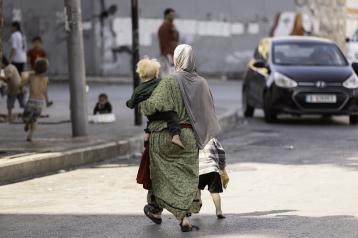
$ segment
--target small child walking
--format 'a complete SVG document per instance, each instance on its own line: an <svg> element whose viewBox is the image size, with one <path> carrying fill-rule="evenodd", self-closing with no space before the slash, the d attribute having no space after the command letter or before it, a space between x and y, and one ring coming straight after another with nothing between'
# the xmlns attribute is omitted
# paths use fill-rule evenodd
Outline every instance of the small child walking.
<svg viewBox="0 0 358 238"><path fill-rule="evenodd" d="M225 152L221 144L217 139L213 138L208 143L203 149L199 151L199 189L203 190L207 185L213 201L216 208L216 214L218 219L222 219L226 218L223 214L221 206L221 199L220 195L223 191L223 187L226 188L228 181L228 177L225 169L226 165L226 159Z"/></svg>
<svg viewBox="0 0 358 238"><path fill-rule="evenodd" d="M30 142L32 141L32 137L36 127L38 117L40 117L43 107L46 102L47 94L48 78L46 74L48 70L49 65L48 60L44 58L41 58L36 60L34 67L34 73L28 74L23 80L23 85L29 85L30 91L30 96L25 108L23 116L23 120L25 124L24 131L28 132L26 140Z"/></svg>
<svg viewBox="0 0 358 238"><path fill-rule="evenodd" d="M34 70L36 60L40 58L47 58L47 54L43 47L43 42L41 37L39 36L37 36L32 39L32 48L27 51L27 53L28 63L31 68L31 70ZM53 102L46 98L46 106L49 107L53 105Z"/></svg>
<svg viewBox="0 0 358 238"><path fill-rule="evenodd" d="M93 115L100 114L108 114L112 113L112 106L108 99L108 96L104 93L103 93L98 96L98 101L95 106L93 113Z"/></svg>
<svg viewBox="0 0 358 238"><path fill-rule="evenodd" d="M126 102L127 107L132 109L136 107L140 102L144 101L149 98L155 89L158 85L160 81L159 77L160 69L160 63L155 59L150 59L147 57L145 57L139 61L137 65L137 72L141 78L142 82L134 91L131 97L131 99ZM168 111L166 112L158 112L148 117L148 123L159 120L163 120L167 122L168 129L172 136L172 142L182 148L185 147L180 139L180 135L181 129L177 113L173 111ZM148 133L150 133L146 128L146 134L145 138L148 138Z"/></svg>

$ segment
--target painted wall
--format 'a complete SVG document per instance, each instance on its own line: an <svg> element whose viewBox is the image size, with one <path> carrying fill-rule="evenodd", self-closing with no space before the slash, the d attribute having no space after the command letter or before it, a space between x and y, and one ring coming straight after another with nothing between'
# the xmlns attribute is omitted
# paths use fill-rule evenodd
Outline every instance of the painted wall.
<svg viewBox="0 0 358 238"><path fill-rule="evenodd" d="M254 48L260 39L268 34L276 13L282 11L295 10L294 0L194 0L183 0L179 1L165 0L141 0L140 5L140 17L141 55L148 55L152 57L159 57L159 49L156 31L161 22L163 10L168 7L176 9L178 16L176 23L181 35L181 43L191 43L196 50L198 61L198 70L202 73L214 75L237 75L244 70L248 59L252 54ZM84 21L85 21L85 43L87 71L88 75L131 75L131 58L129 53L131 38L130 31L131 27L130 20L130 0L103 0L107 8L113 4L117 5L118 10L115 15L109 17L105 20L102 28L98 16L102 9L100 0L82 0ZM41 35L45 42L45 47L49 54L52 74L65 74L67 70L67 54L63 20L63 1L47 0L13 0L5 2L5 22L8 26L13 18L21 17L26 35L29 41L34 35ZM9 37L8 27L5 35Z"/></svg>
<svg viewBox="0 0 358 238"><path fill-rule="evenodd" d="M4 1L4 21L5 25L4 34L4 50L7 56L9 53L9 47L10 27L12 20L20 21L28 43L28 48L31 47L31 42L32 38L38 35L41 36L44 42L44 47L48 54L50 65L50 74L66 74L68 70L67 59L66 34L64 30L64 1L54 0L35 0L31 1L25 0L12 0L10 1ZM86 63L88 66L86 71L90 74L94 74L96 73L93 67L95 60L93 60L94 56L93 46L94 44L93 30L84 30L85 53ZM93 1L82 1L84 19L91 19L94 6Z"/></svg>

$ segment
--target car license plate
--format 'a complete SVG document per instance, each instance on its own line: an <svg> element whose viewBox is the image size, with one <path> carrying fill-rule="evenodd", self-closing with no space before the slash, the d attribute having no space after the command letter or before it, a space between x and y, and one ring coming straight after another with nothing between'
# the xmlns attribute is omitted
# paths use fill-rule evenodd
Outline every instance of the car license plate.
<svg viewBox="0 0 358 238"><path fill-rule="evenodd" d="M331 95L322 94L318 95L306 95L306 102L309 103L336 103L337 101L336 95Z"/></svg>

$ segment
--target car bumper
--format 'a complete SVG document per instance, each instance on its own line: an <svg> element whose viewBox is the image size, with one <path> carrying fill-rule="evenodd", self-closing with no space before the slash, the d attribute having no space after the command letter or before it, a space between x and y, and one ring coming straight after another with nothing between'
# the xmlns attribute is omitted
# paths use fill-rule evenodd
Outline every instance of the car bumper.
<svg viewBox="0 0 358 238"><path fill-rule="evenodd" d="M285 113L301 115L302 114L313 114L342 115L358 115L358 89L347 89L343 87L328 87L324 89L317 89L310 87L304 87L300 86L292 89L281 88L275 85L273 85L271 89L271 102L272 108L279 113ZM336 103L306 103L306 94L327 94L336 95L337 101Z"/></svg>

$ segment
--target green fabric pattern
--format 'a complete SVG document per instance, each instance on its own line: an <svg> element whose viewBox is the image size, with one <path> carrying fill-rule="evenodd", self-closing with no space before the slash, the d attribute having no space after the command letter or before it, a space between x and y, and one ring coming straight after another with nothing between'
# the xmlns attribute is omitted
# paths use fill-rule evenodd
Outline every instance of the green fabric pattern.
<svg viewBox="0 0 358 238"><path fill-rule="evenodd" d="M187 128L183 128L180 136L185 148L184 150L171 142L172 136L167 129L167 123L164 121L157 121L150 123L149 128L151 132L149 143L150 161L150 167L153 191L148 192L155 196L148 196L149 199L155 197L155 201L148 199L148 202L156 204L172 213L180 222L187 213L199 213L201 206L200 192L198 188L199 174L198 149L192 129ZM188 123L189 120L181 94L178 82L171 76L167 76L159 84L150 98L140 104L142 112L146 115L151 115L158 111L170 111L172 110L177 112L180 123Z"/></svg>

